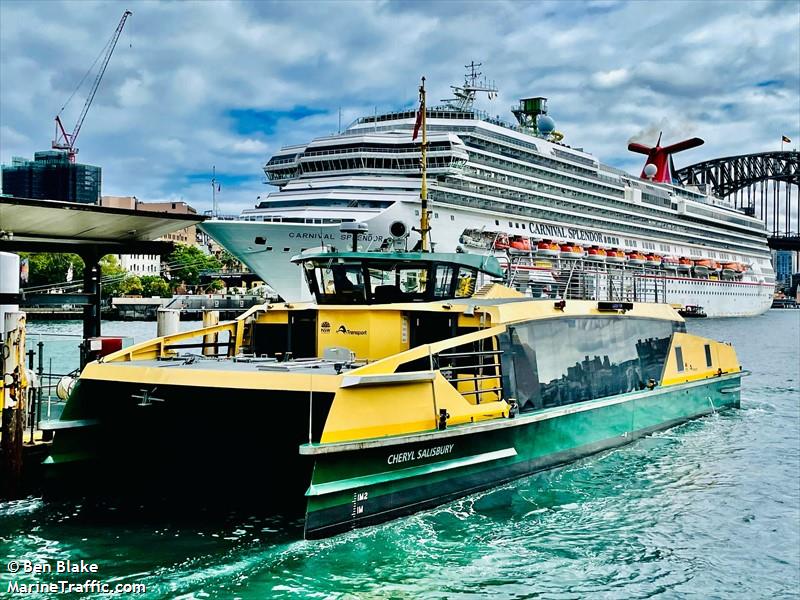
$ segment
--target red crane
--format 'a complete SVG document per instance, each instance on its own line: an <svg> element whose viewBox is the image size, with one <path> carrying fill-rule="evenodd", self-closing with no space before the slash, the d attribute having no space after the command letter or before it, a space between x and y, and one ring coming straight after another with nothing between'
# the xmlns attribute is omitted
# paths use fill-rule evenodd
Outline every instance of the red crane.
<svg viewBox="0 0 800 600"><path fill-rule="evenodd" d="M67 132L60 118L62 112L73 96L70 97L55 118L56 126L55 138L52 144L52 149L67 150L70 162L74 163L78 149L74 146L85 118L92 103L109 61L128 17L134 13L126 9L113 35L104 48L105 54L101 50L102 61L98 72L72 133ZM83 83L83 78L78 86Z"/></svg>

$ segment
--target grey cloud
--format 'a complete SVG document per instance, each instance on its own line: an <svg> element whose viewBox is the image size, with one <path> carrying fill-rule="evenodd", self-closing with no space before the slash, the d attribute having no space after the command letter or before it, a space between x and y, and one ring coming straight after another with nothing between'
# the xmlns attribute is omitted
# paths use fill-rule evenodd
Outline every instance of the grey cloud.
<svg viewBox="0 0 800 600"><path fill-rule="evenodd" d="M186 173L204 172L214 163L219 172L253 178L223 190L224 210L234 213L265 193L260 168L275 149L335 131L339 106L345 124L358 115L414 105L419 75L428 77L429 99L449 97L449 84L462 82L464 65L475 59L500 88L499 100L482 102L481 108L511 119L508 109L520 96L548 95L552 113L568 142L596 153L602 161L638 171L642 160L626 151L627 139L650 125L668 123L671 136L680 137L687 125L708 143L680 160L763 150L784 134L798 139L799 31L796 2L737 2L724 4L701 2L191 2L129 2L133 12L78 143L83 161L103 166L106 193L134 194L147 200L182 197L204 210L210 203L209 185L187 182ZM124 7L116 2L5 2L0 3L0 161L46 148L52 135L52 118L112 32ZM297 121L283 120L272 131L237 134L226 115L231 109L288 110L298 106L317 108L325 113ZM783 80L781 88L754 89L758 81ZM84 100L76 97L68 115L76 114Z"/></svg>

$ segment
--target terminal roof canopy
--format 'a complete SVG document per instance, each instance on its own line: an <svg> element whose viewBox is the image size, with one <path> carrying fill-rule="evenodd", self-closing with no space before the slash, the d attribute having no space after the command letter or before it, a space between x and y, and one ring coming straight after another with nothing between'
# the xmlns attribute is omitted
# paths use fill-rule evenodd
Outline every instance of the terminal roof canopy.
<svg viewBox="0 0 800 600"><path fill-rule="evenodd" d="M109 252L142 251L145 246L162 236L196 224L204 220L203 215L160 213L104 207L93 205L59 201L25 199L0 195L0 249L38 251L69 251L80 252L79 247L95 246L95 250Z"/></svg>

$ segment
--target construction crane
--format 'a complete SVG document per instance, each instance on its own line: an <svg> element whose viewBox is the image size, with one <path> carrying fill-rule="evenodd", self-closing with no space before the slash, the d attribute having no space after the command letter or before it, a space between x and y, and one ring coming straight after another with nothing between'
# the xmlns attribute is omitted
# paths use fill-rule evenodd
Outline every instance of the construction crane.
<svg viewBox="0 0 800 600"><path fill-rule="evenodd" d="M67 132L60 117L69 102L77 91L76 89L55 117L56 127L55 138L52 143L52 149L67 150L70 163L74 163L78 150L75 144L86 116L94 98L121 33L128 17L132 15L132 11L126 10L123 15L114 33L95 62L78 85L78 89L102 55L100 67L72 133Z"/></svg>

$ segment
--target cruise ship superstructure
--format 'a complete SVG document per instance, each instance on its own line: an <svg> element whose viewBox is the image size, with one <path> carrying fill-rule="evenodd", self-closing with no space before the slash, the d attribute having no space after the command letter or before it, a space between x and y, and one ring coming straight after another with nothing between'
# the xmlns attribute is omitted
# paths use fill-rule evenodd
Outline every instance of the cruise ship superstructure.
<svg viewBox="0 0 800 600"><path fill-rule="evenodd" d="M543 98L527 98L512 110L518 121L514 126L476 110L473 105L477 92L497 93L472 70L463 86L454 86L455 98L438 107L427 109L427 166L433 247L436 251L494 254L505 267L511 284L535 297L582 297L586 299L656 301L683 306L702 305L709 316L755 316L769 308L775 287L764 224L701 190L687 187L671 181L671 152L702 143L699 139L656 150L632 143L631 150L650 154L641 178L600 163L591 153L562 144ZM307 144L282 148L263 167L270 183L278 188L253 209L245 210L237 220L213 219L200 225L204 230L260 276L286 300L308 299L302 272L290 259L301 252L322 247L346 248L351 237L339 229L343 222L366 222L369 231L357 239L359 251L412 250L421 242L414 225L420 221L420 143L412 138L417 112L406 110L360 118L339 134L317 138Z"/></svg>

